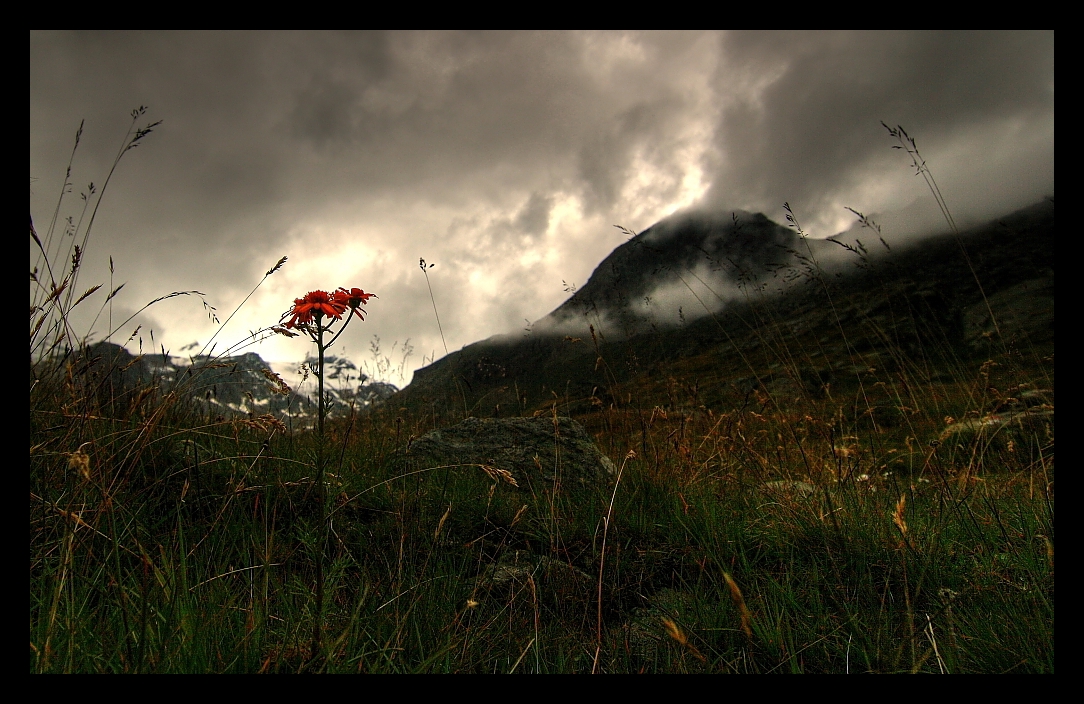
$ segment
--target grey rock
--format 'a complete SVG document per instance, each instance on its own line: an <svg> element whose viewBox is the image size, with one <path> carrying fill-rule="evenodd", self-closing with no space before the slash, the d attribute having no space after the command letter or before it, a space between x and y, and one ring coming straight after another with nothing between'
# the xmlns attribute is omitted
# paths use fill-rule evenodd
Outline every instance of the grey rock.
<svg viewBox="0 0 1084 704"><path fill-rule="evenodd" d="M524 550L515 550L508 553L497 563L486 566L475 582L479 587L492 588L515 583L526 583L529 578L541 582L590 587L592 583L591 577L577 568L566 563L543 556L538 556Z"/></svg>
<svg viewBox="0 0 1084 704"><path fill-rule="evenodd" d="M1012 409L997 413L990 413L977 418L966 419L947 426L941 434L941 440L947 439L953 436L969 437L975 435L986 435L991 436L1006 428L1015 428L1032 431L1040 430L1044 424L1053 423L1054 415L1053 407L1036 406L1019 410Z"/></svg>
<svg viewBox="0 0 1084 704"><path fill-rule="evenodd" d="M533 617L538 606L544 606L547 612L579 616L592 611L591 607L597 597L596 580L578 568L564 561L534 554L526 550L512 550L504 553L496 563L485 566L475 579L470 601L485 614L483 618L487 620L497 617L526 619Z"/></svg>
<svg viewBox="0 0 1084 704"><path fill-rule="evenodd" d="M1022 386L1016 390L1015 395L999 399L991 403L984 414L978 417L963 419L949 424L943 431L939 440L943 441L953 436L970 438L976 435L991 436L1002 433L1006 430L1018 429L1042 434L1042 427L1054 422L1054 394L1052 389L1038 389Z"/></svg>
<svg viewBox="0 0 1084 704"><path fill-rule="evenodd" d="M456 426L435 430L414 441L409 447L408 456L414 464L436 466L448 464L484 465L492 476L507 471L519 488L526 490L544 490L559 478L562 483L574 482L583 485L598 485L610 481L617 472L613 462L600 451L593 439L579 423L567 417L535 417L498 419L468 418Z"/></svg>
<svg viewBox="0 0 1084 704"><path fill-rule="evenodd" d="M779 480L763 483L760 488L763 493L774 493L804 497L810 496L816 494L817 488L811 484L806 482L790 480Z"/></svg>

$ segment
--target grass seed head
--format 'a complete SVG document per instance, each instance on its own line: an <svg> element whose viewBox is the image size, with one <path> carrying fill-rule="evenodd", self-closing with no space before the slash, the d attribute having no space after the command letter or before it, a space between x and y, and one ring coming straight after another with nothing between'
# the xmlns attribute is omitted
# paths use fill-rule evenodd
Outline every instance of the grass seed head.
<svg viewBox="0 0 1084 704"><path fill-rule="evenodd" d="M893 515L893 522L905 538L908 532L908 527L904 516L905 512L906 499L906 495L901 495Z"/></svg>
<svg viewBox="0 0 1084 704"><path fill-rule="evenodd" d="M745 602L744 598L740 589L733 577L728 573L724 571L723 575L735 603L739 610L741 622L741 628L747 637L752 638L751 621L751 614Z"/></svg>
<svg viewBox="0 0 1084 704"><path fill-rule="evenodd" d="M518 484L514 478L510 471L483 464L478 466L489 476L497 482L502 481L514 487L518 488Z"/></svg>
<svg viewBox="0 0 1084 704"><path fill-rule="evenodd" d="M83 451L83 445L79 449L69 454L69 458L68 465L69 469L77 470L84 479L90 480L90 456Z"/></svg>
<svg viewBox="0 0 1084 704"><path fill-rule="evenodd" d="M706 662L706 658L701 654L689 640L687 636L677 624L671 618L663 617L661 622L665 629L668 636L690 652L691 654L702 662Z"/></svg>

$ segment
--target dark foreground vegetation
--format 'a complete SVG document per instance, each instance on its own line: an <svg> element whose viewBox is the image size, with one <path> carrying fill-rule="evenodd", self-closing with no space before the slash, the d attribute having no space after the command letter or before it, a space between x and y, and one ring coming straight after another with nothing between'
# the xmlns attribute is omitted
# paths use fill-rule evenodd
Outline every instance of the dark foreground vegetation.
<svg viewBox="0 0 1084 704"><path fill-rule="evenodd" d="M955 240L928 259L901 252L842 280L809 269L809 282L787 297L699 321L685 338L671 330L620 343L553 341L589 350L583 375L569 362L567 380L554 375L521 396L519 375L485 389L449 373L442 398L401 395L372 410L331 420L323 440L266 415L211 419L180 390L150 386L114 404L99 380L110 377L72 354L44 356L31 363L29 485L29 649L31 672L719 672L949 673L1054 672L1054 465L1053 206L1048 218L1030 215L1030 240L1013 237L971 254L973 277ZM572 416L584 424L620 472L603 486L556 481L543 492L513 487L477 467L418 467L406 451L414 438L467 415ZM318 490L318 467L326 467L326 492ZM323 573L323 599L315 599L317 573ZM502 408L487 393L509 393Z"/></svg>

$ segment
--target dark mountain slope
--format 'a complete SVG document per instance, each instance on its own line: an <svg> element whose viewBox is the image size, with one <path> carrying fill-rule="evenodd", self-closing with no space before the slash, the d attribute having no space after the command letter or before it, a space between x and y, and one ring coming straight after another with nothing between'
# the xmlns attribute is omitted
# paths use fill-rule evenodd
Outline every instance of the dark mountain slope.
<svg viewBox="0 0 1084 704"><path fill-rule="evenodd" d="M651 316L641 303L666 286L677 283L691 274L709 279L716 293L728 291L737 285L773 274L795 263L795 253L799 251L800 239L794 231L768 220L763 214L735 213L724 214L698 213L682 214L656 224L614 250L596 269L587 283L547 317L535 325L538 331L557 329L581 318L607 319L616 330L627 337L642 330ZM814 248L822 248L823 242L810 242ZM711 300L710 307L716 307L718 300Z"/></svg>
<svg viewBox="0 0 1084 704"><path fill-rule="evenodd" d="M1044 202L956 236L943 234L887 253L873 232L868 239L882 252L875 257L856 246L852 252L831 241L805 241L761 215L687 216L658 224L617 249L596 270L591 280L526 336L499 336L475 343L416 372L412 384L391 399L389 405L436 415L520 415L559 403L565 412L585 412L602 404L631 402L633 388L644 396L641 403L667 403L664 380L699 390L703 402L725 406L755 387L794 386L801 393L817 393L826 385L856 379L857 367L915 365L948 369L1008 346L1053 352L1054 202ZM664 321L636 309L636 302L676 282L689 288L704 284L700 298L712 312L684 308ZM993 308L1001 336L991 321L988 308Z"/></svg>

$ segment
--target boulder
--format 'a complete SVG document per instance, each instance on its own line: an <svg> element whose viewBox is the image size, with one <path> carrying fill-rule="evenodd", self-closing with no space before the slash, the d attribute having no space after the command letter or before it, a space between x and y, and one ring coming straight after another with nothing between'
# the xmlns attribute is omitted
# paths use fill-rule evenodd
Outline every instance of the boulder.
<svg viewBox="0 0 1084 704"><path fill-rule="evenodd" d="M476 579L476 585L480 588L491 590L511 585L526 585L529 578L552 587L558 587L562 591L576 591L580 593L590 593L593 582L592 578L581 570L567 563L544 556L535 555L525 550L514 550L504 554L499 562L487 566Z"/></svg>
<svg viewBox="0 0 1084 704"><path fill-rule="evenodd" d="M548 489L558 478L563 485L572 482L581 485L600 485L609 482L616 474L614 463L604 455L582 425L569 418L540 416L533 418L469 418L455 426L432 431L411 443L408 450L408 457L417 466L475 465L496 478L504 478L524 490L537 491Z"/></svg>

